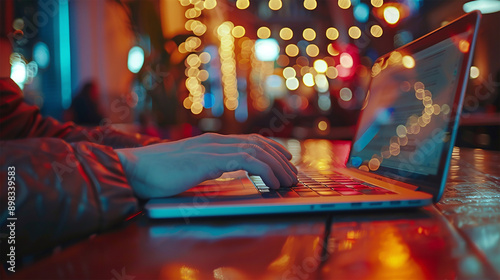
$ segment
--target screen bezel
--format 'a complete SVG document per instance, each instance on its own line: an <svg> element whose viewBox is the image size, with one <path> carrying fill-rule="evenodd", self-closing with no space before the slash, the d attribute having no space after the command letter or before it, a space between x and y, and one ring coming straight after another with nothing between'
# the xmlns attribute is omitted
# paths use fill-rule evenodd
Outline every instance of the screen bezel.
<svg viewBox="0 0 500 280"><path fill-rule="evenodd" d="M397 51L407 53L417 53L455 35L471 31L469 52L464 53L463 60L459 73L458 82L450 112L450 120L446 129L449 134L450 140L444 143L442 155L439 162L437 175L419 175L414 178L400 176L397 169L381 166L378 170L369 172L417 186L419 190L433 195L434 202L438 202L443 193L446 182L449 167L458 127L464 97L474 50L481 15L479 11L473 11L428 34L421 37L393 51ZM354 140L358 138L359 130L352 141L350 151L346 166L356 168L349 164L353 150ZM383 61L389 58L392 51L378 58L375 63ZM361 110L357 126L359 129L361 119L363 114L363 110ZM371 88L372 78L368 88Z"/></svg>

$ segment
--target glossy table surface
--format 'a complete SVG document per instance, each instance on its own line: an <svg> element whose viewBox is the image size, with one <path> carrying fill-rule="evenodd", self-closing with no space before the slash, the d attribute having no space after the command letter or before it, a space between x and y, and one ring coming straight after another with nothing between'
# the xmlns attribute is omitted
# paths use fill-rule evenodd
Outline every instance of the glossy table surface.
<svg viewBox="0 0 500 280"><path fill-rule="evenodd" d="M331 213L323 213L311 215L274 215L264 216L178 220L150 220L143 214L134 218L118 229L89 238L61 250L28 266L12 275L16 279L263 279L500 279L500 152L455 148L447 188L441 201L434 205L417 209ZM344 143L337 146L341 155L332 162L343 162L349 147Z"/></svg>

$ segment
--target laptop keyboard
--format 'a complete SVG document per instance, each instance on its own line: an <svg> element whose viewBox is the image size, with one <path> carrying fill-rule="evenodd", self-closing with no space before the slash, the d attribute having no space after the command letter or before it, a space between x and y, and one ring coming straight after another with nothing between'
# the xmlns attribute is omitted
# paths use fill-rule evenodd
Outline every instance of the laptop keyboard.
<svg viewBox="0 0 500 280"><path fill-rule="evenodd" d="M250 176L250 178L262 195L263 197L276 198L280 197L285 198L332 196L345 196L368 195L378 195L395 194L395 193L386 189L346 176L336 172L330 172L330 174L321 174L316 171L307 171L305 172L299 172L298 177L299 183L290 187L281 187L277 190L271 189L265 185L265 184L259 176Z"/></svg>

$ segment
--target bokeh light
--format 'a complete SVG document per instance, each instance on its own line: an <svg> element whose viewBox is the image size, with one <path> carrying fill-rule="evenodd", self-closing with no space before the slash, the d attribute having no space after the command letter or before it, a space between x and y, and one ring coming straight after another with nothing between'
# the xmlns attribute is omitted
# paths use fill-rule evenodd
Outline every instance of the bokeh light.
<svg viewBox="0 0 500 280"><path fill-rule="evenodd" d="M292 78L296 76L296 72L294 68L290 67L287 67L283 69L283 77L286 79Z"/></svg>
<svg viewBox="0 0 500 280"><path fill-rule="evenodd" d="M262 26L257 31L257 36L261 39L266 39L270 37L271 35L271 31L268 27Z"/></svg>
<svg viewBox="0 0 500 280"><path fill-rule="evenodd" d="M244 36L246 31L245 32L245 28L242 26L235 26L232 30L232 35L236 38L240 38Z"/></svg>
<svg viewBox="0 0 500 280"><path fill-rule="evenodd" d="M338 0L338 6L343 9L348 9L351 5L351 1L349 0Z"/></svg>
<svg viewBox="0 0 500 280"><path fill-rule="evenodd" d="M263 61L274 61L278 58L280 50L278 42L274 39L272 38L268 38L270 39L260 39L256 41L255 46L255 53L258 60Z"/></svg>
<svg viewBox="0 0 500 280"><path fill-rule="evenodd" d="M326 121L322 120L318 122L318 126L317 124L319 130L322 131L326 131L328 127L328 125Z"/></svg>
<svg viewBox="0 0 500 280"><path fill-rule="evenodd" d="M376 24L374 25L370 28L370 32L372 36L377 38L382 36L383 34L383 30L381 26Z"/></svg>
<svg viewBox="0 0 500 280"><path fill-rule="evenodd" d="M338 77L338 72L337 68L336 68L333 66L329 66L325 74L326 74L327 77L331 79L334 79Z"/></svg>
<svg viewBox="0 0 500 280"><path fill-rule="evenodd" d="M283 55L279 55L279 56L276 61L279 66L284 67L288 65L290 61L288 57L289 56Z"/></svg>
<svg viewBox="0 0 500 280"><path fill-rule="evenodd" d="M328 67L328 65L325 60L319 59L315 61L314 60L313 66L315 70L319 73L325 73L327 71Z"/></svg>
<svg viewBox="0 0 500 280"><path fill-rule="evenodd" d="M11 71L10 78L22 89L26 80L27 76L26 65L25 61L21 59L18 60L14 61L13 60L11 67Z"/></svg>
<svg viewBox="0 0 500 280"><path fill-rule="evenodd" d="M280 0L269 0L269 1L268 5L271 10L278 10L282 8L282 1Z"/></svg>
<svg viewBox="0 0 500 280"><path fill-rule="evenodd" d="M307 28L303 30L303 38L308 41L311 41L315 39L316 37L316 32L311 28Z"/></svg>
<svg viewBox="0 0 500 280"><path fill-rule="evenodd" d="M337 56L341 53L336 49L334 48L332 44L329 44L327 48L328 53L333 56Z"/></svg>
<svg viewBox="0 0 500 280"><path fill-rule="evenodd" d="M48 46L43 42L38 42L34 45L33 50L33 58L40 68L44 69L49 66L50 58L50 54Z"/></svg>
<svg viewBox="0 0 500 280"><path fill-rule="evenodd" d="M128 60L127 65L129 70L133 73L138 73L142 67L144 62L144 53L143 49L138 46L133 46L130 50L128 54Z"/></svg>
<svg viewBox="0 0 500 280"><path fill-rule="evenodd" d="M303 2L304 7L308 10L312 10L316 9L317 5L317 1L315 0L304 0L304 4Z"/></svg>
<svg viewBox="0 0 500 280"><path fill-rule="evenodd" d="M298 89L299 85L299 82L297 78L295 77L291 77L293 78L288 78L285 83L286 87L290 90L294 90Z"/></svg>
<svg viewBox="0 0 500 280"><path fill-rule="evenodd" d="M311 57L315 57L319 55L319 48L318 46L314 44L311 44L307 46L306 51L307 55L309 55Z"/></svg>
<svg viewBox="0 0 500 280"><path fill-rule="evenodd" d="M331 27L326 30L326 37L330 40L335 40L339 37L339 33L337 29L333 27Z"/></svg>
<svg viewBox="0 0 500 280"><path fill-rule="evenodd" d="M319 96L318 101L318 106L321 110L326 111L328 111L331 107L331 100L328 94L323 94Z"/></svg>
<svg viewBox="0 0 500 280"><path fill-rule="evenodd" d="M396 63L400 63L402 59L402 57L403 57L401 53L397 51L393 51L390 55L389 58L389 63L396 64Z"/></svg>
<svg viewBox="0 0 500 280"><path fill-rule="evenodd" d="M402 59L403 66L409 69L410 69L414 68L415 64L415 61L412 56L408 55L404 55Z"/></svg>
<svg viewBox="0 0 500 280"><path fill-rule="evenodd" d="M371 0L372 7L373 6L377 8L382 6L384 2L382 1L384 0Z"/></svg>
<svg viewBox="0 0 500 280"><path fill-rule="evenodd" d="M474 10L479 10L482 14L486 14L493 13L500 11L500 1L484 0L477 0L475 1L470 1L464 4L463 5L463 10L467 13L471 12Z"/></svg>
<svg viewBox="0 0 500 280"><path fill-rule="evenodd" d="M281 39L285 40L289 40L293 38L293 32L290 28L286 27L285 27L281 29L279 34Z"/></svg>
<svg viewBox="0 0 500 280"><path fill-rule="evenodd" d="M217 0L206 0L203 2L204 8L209 9L207 10L214 9L217 5Z"/></svg>
<svg viewBox="0 0 500 280"><path fill-rule="evenodd" d="M239 9L244 10L242 9L246 9L248 8L250 4L249 0L237 0L236 3L236 7Z"/></svg>
<svg viewBox="0 0 500 280"><path fill-rule="evenodd" d="M304 84L305 85L309 87L313 87L315 84L314 80L314 76L310 73L306 73L303 77L302 80Z"/></svg>
<svg viewBox="0 0 500 280"><path fill-rule="evenodd" d="M341 100L345 101L349 101L351 100L353 95L352 96L352 91L348 88L342 88L339 93Z"/></svg>
<svg viewBox="0 0 500 280"><path fill-rule="evenodd" d="M397 136L401 138L406 136L407 135L407 131L406 126L402 125L398 125L396 129Z"/></svg>
<svg viewBox="0 0 500 280"><path fill-rule="evenodd" d="M329 87L328 79L327 79L326 75L322 74L318 74L314 77L318 92L325 93L328 91Z"/></svg>
<svg viewBox="0 0 500 280"><path fill-rule="evenodd" d="M475 66L471 66L470 71L470 77L471 79L475 79L479 77L480 73L480 72L479 68Z"/></svg>
<svg viewBox="0 0 500 280"><path fill-rule="evenodd" d="M209 63L211 59L211 55L207 52L202 52L199 56L200 62L204 64L205 64Z"/></svg>
<svg viewBox="0 0 500 280"><path fill-rule="evenodd" d="M367 4L363 3L358 3L353 10L354 16L357 21L362 23L366 23L368 20L370 12L370 10Z"/></svg>
<svg viewBox="0 0 500 280"><path fill-rule="evenodd" d="M386 22L392 25L396 24L399 21L400 17L400 13L399 9L394 6L389 6L385 7L383 12L384 18Z"/></svg>
<svg viewBox="0 0 500 280"><path fill-rule="evenodd" d="M209 73L208 71L203 69L204 70L200 70L196 76L200 81L206 81L209 77Z"/></svg>
<svg viewBox="0 0 500 280"><path fill-rule="evenodd" d="M466 40L460 40L459 45L459 50L464 53L468 52L470 47L470 43Z"/></svg>
<svg viewBox="0 0 500 280"><path fill-rule="evenodd" d="M289 44L285 49L285 52L288 56L293 57L297 56L299 53L299 49L297 45L293 44Z"/></svg>
<svg viewBox="0 0 500 280"><path fill-rule="evenodd" d="M359 27L355 26L351 26L348 31L349 36L354 39L357 39L361 37L361 31Z"/></svg>
<svg viewBox="0 0 500 280"><path fill-rule="evenodd" d="M368 163L368 167L371 171L375 171L379 169L381 163L380 160L374 157L375 158L370 159L370 161Z"/></svg>
<svg viewBox="0 0 500 280"><path fill-rule="evenodd" d="M24 20L21 18L16 18L13 22L12 27L16 30L20 30L22 31L24 29L25 25Z"/></svg>
<svg viewBox="0 0 500 280"><path fill-rule="evenodd" d="M351 55L347 53L342 53L340 56L340 63L342 67L347 68L351 68L353 65L353 59Z"/></svg>

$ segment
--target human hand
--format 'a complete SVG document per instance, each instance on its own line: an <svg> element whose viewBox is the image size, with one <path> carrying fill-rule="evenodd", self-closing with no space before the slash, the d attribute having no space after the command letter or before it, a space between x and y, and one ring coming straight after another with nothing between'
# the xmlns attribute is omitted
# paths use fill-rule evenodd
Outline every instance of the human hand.
<svg viewBox="0 0 500 280"><path fill-rule="evenodd" d="M259 175L268 186L275 189L281 186L290 186L297 183L297 169L290 163L291 155L285 148L278 143L257 134L245 135L223 135L211 133L207 133L202 135L177 141L158 144L138 148L116 149L128 180L137 196L143 198L163 197L178 194L206 180L218 178L225 172L240 170L245 170L254 175Z"/></svg>

